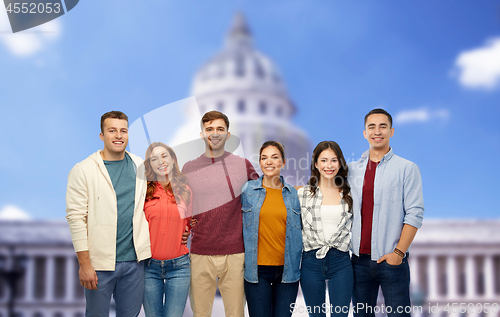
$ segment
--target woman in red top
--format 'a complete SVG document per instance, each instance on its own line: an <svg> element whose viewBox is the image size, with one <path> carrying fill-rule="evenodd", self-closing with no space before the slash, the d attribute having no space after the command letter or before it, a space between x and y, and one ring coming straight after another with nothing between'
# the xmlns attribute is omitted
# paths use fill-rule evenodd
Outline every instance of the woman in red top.
<svg viewBox="0 0 500 317"><path fill-rule="evenodd" d="M192 210L192 191L187 185L186 177L179 170L176 154L170 147L160 142L153 142L146 151L145 169L148 182L144 212L149 225L151 244L152 258L145 261L145 287L143 305L147 317L182 317L187 299L190 282L190 265L189 250L186 245L182 244L182 235L189 223Z"/></svg>

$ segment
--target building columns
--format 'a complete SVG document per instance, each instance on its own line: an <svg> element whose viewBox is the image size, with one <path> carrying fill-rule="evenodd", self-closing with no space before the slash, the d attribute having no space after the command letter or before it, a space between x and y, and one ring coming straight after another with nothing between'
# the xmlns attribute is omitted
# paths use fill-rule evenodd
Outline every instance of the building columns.
<svg viewBox="0 0 500 317"><path fill-rule="evenodd" d="M439 296L438 293L438 278L437 265L437 261L435 256L432 255L428 257L428 262L427 264L429 273L428 278L428 289L429 299L431 300L435 299Z"/></svg>
<svg viewBox="0 0 500 317"><path fill-rule="evenodd" d="M476 298L476 287L475 283L476 281L476 275L474 257L472 256L467 256L465 262L466 287L466 296L471 299Z"/></svg>
<svg viewBox="0 0 500 317"><path fill-rule="evenodd" d="M446 259L446 269L447 273L446 274L447 292L446 296L451 299L453 299L457 298L457 278L458 280L457 270L456 257L454 256L448 256Z"/></svg>
<svg viewBox="0 0 500 317"><path fill-rule="evenodd" d="M54 298L54 285L55 281L54 276L54 269L55 265L54 256L49 254L46 258L46 265L45 272L46 270L45 285L45 295L44 299L48 302L52 302Z"/></svg>
<svg viewBox="0 0 500 317"><path fill-rule="evenodd" d="M75 267L75 258L74 254L69 256L65 257L65 300L69 302L71 302L75 300L74 289L75 291L75 278L74 280L75 273L74 275Z"/></svg>
<svg viewBox="0 0 500 317"><path fill-rule="evenodd" d="M494 269L493 256L491 255L486 255L484 259L484 272L485 292L485 297L489 299L490 299L494 298L495 294L494 286L495 280L495 274Z"/></svg>
<svg viewBox="0 0 500 317"><path fill-rule="evenodd" d="M24 301L28 301L29 302L33 301L34 297L35 283L35 256L31 255L30 255L27 260L26 266L25 277L25 288Z"/></svg>
<svg viewBox="0 0 500 317"><path fill-rule="evenodd" d="M414 287L415 287L421 290L422 286L420 281L419 266L418 257L416 256L410 256L409 260L410 270L410 279Z"/></svg>

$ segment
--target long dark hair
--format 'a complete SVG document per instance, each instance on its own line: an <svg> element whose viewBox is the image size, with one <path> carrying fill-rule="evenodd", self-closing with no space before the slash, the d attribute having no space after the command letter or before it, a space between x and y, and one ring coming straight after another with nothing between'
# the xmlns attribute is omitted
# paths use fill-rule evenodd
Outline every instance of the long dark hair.
<svg viewBox="0 0 500 317"><path fill-rule="evenodd" d="M340 164L340 168L337 174L334 179L335 185L341 188L343 197L343 199L347 204L350 210L352 210L353 202L352 198L350 195L350 187L347 180L348 170L348 166L343 155L342 151L337 143L333 141L321 141L316 147L313 152L311 164L311 176L308 182L310 189L311 196L315 195L319 184L320 174L319 170L317 169L315 165L317 162L321 153L325 150L330 149L334 151Z"/></svg>
<svg viewBox="0 0 500 317"><path fill-rule="evenodd" d="M159 198L153 195L156 189L157 184L157 176L151 166L150 160L153 149L160 146L164 148L168 151L174 162L174 166L172 170L173 175L172 180L164 188L165 192L172 191L174 198L177 202L180 202L179 198L184 201L187 206L190 202L191 192L187 187L187 179L185 175L180 172L176 154L175 153L172 148L161 142L153 142L147 149L145 157L145 171L147 182L146 202L148 200Z"/></svg>

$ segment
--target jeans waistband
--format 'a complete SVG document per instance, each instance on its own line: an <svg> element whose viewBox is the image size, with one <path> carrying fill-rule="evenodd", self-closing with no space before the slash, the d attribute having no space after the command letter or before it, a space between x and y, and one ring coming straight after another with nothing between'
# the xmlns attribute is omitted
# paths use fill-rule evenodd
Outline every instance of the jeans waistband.
<svg viewBox="0 0 500 317"><path fill-rule="evenodd" d="M353 257L362 258L366 258L371 259L371 254L361 254L358 256L353 253L352 254ZM409 252L406 252L405 254L405 258L409 259Z"/></svg>
<svg viewBox="0 0 500 317"><path fill-rule="evenodd" d="M166 260L159 260L151 258L147 260L148 262L146 263L150 264L165 265L166 265L181 261L188 257L189 257L189 253L187 253L185 254L180 256L172 259Z"/></svg>
<svg viewBox="0 0 500 317"><path fill-rule="evenodd" d="M367 258L371 259L371 254L361 254L358 256L353 253L352 255L353 257L362 258Z"/></svg>

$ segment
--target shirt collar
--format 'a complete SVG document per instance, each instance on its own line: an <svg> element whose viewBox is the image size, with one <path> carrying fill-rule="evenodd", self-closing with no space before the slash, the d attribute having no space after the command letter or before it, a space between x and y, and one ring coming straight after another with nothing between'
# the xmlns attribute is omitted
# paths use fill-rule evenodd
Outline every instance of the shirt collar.
<svg viewBox="0 0 500 317"><path fill-rule="evenodd" d="M282 188L286 188L289 192L293 191L291 189L292 186L285 182L283 176L280 175L280 182L285 186ZM253 189L264 189L263 184L263 176L265 175L261 175L257 181L258 181L258 186Z"/></svg>
<svg viewBox="0 0 500 317"><path fill-rule="evenodd" d="M393 151L391 146L389 152L384 155L380 162L386 162L390 160L393 156ZM369 156L369 150L368 150L364 152L361 157L362 161L364 161L368 160Z"/></svg>

